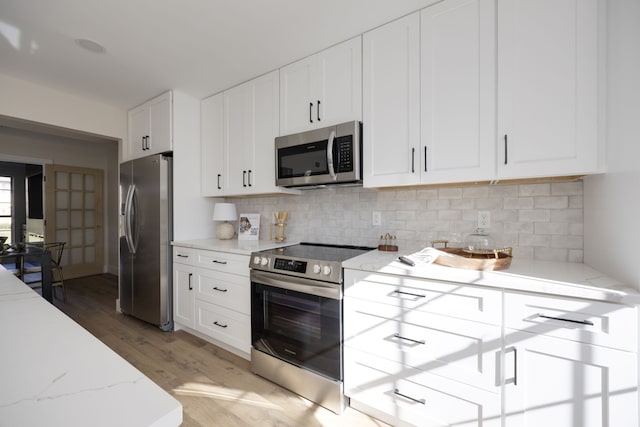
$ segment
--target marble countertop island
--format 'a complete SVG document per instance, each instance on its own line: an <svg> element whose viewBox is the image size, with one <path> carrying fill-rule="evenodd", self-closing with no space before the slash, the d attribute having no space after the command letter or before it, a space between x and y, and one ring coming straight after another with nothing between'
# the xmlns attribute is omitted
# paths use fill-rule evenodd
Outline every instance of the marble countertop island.
<svg viewBox="0 0 640 427"><path fill-rule="evenodd" d="M640 292L581 263L555 262L521 259L514 257L508 269L496 271L483 271L454 268L431 263L418 263L413 267L397 261L400 255L410 256L421 250L419 248L400 252L384 252L375 250L343 262L343 268L365 271L401 275L418 278L449 281L474 285L489 286L502 289L543 293L570 297L591 299L633 305L640 304Z"/></svg>
<svg viewBox="0 0 640 427"><path fill-rule="evenodd" d="M182 423L182 405L142 373L5 269L0 266L0 322L3 326L0 337L0 425L13 426L176 426Z"/></svg>

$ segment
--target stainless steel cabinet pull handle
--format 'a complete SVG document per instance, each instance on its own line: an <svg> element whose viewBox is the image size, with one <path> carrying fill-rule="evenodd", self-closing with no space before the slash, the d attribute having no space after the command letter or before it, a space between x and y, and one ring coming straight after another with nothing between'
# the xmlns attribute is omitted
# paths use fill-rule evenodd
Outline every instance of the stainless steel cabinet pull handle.
<svg viewBox="0 0 640 427"><path fill-rule="evenodd" d="M412 148L412 173L415 173L415 148Z"/></svg>
<svg viewBox="0 0 640 427"><path fill-rule="evenodd" d="M222 261L214 260L211 262L219 264L223 264L223 265L227 264L227 261Z"/></svg>
<svg viewBox="0 0 640 427"><path fill-rule="evenodd" d="M226 292L229 290L225 289L222 289L217 287L213 287L213 291L214 290L222 292Z"/></svg>
<svg viewBox="0 0 640 427"><path fill-rule="evenodd" d="M246 180L246 175L247 175L246 171L247 170L243 171L243 187L247 187Z"/></svg>
<svg viewBox="0 0 640 427"><path fill-rule="evenodd" d="M248 170L248 186L250 187L252 186L251 179L251 175L252 171L250 170Z"/></svg>
<svg viewBox="0 0 640 427"><path fill-rule="evenodd" d="M194 274L190 273L189 272L188 279L189 290L192 290L193 289L192 284L192 280L191 280L193 275Z"/></svg>
<svg viewBox="0 0 640 427"><path fill-rule="evenodd" d="M309 119L310 123L313 123L312 114L313 103L309 103Z"/></svg>
<svg viewBox="0 0 640 427"><path fill-rule="evenodd" d="M586 320L577 320L569 319L558 317L549 316L538 313L537 317L554 320L573 323L578 324L582 324L592 326L594 325L594 323L590 321Z"/></svg>
<svg viewBox="0 0 640 427"><path fill-rule="evenodd" d="M149 144L150 138L151 137L147 136L146 141L146 149L149 150L150 146Z"/></svg>
<svg viewBox="0 0 640 427"><path fill-rule="evenodd" d="M504 149L505 153L504 164L506 165L508 162L508 138L507 134L505 134L504 139Z"/></svg>
<svg viewBox="0 0 640 427"><path fill-rule="evenodd" d="M427 296L425 295L418 294L405 292L399 290L395 290L394 293L405 295L413 296L416 297L420 298L424 298Z"/></svg>
<svg viewBox="0 0 640 427"><path fill-rule="evenodd" d="M145 148L145 142L146 136L143 136L141 139L141 148L144 152Z"/></svg>
<svg viewBox="0 0 640 427"><path fill-rule="evenodd" d="M426 404L426 400L424 399L416 399L407 395L400 393L399 389L395 388L397 389L394 389L394 394L405 398L415 402L418 403L425 405Z"/></svg>
<svg viewBox="0 0 640 427"><path fill-rule="evenodd" d="M226 325L221 324L216 321L214 321L213 324L222 328L226 328L229 326L225 324Z"/></svg>
<svg viewBox="0 0 640 427"><path fill-rule="evenodd" d="M320 108L321 102L319 99L317 102L317 120L320 121L321 121L320 114Z"/></svg>
<svg viewBox="0 0 640 427"><path fill-rule="evenodd" d="M415 343L424 345L427 342L424 340L416 340L402 336L397 333L395 333L394 336L396 338L408 341Z"/></svg>
<svg viewBox="0 0 640 427"><path fill-rule="evenodd" d="M221 174L217 174L217 188L220 189L221 189L220 182Z"/></svg>

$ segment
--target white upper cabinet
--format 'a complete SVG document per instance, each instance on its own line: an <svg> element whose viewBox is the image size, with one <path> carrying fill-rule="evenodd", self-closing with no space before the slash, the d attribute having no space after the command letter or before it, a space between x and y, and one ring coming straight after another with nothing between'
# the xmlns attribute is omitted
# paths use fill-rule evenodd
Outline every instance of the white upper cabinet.
<svg viewBox="0 0 640 427"><path fill-rule="evenodd" d="M201 196L208 197L223 196L226 189L226 178L224 165L225 161L224 128L224 95L221 93L202 100L201 105Z"/></svg>
<svg viewBox="0 0 640 427"><path fill-rule="evenodd" d="M420 13L415 13L363 34L363 183L365 187L380 187L419 184L420 178Z"/></svg>
<svg viewBox="0 0 640 427"><path fill-rule="evenodd" d="M127 146L123 153L123 161L144 157L155 154L172 151L173 147L172 116L172 92L169 91L129 111L128 116L128 139Z"/></svg>
<svg viewBox="0 0 640 427"><path fill-rule="evenodd" d="M500 0L498 4L498 151L498 178L518 178L580 174L598 172L599 115L598 106L599 67L604 55L600 38L604 33L602 12L604 8L603 0Z"/></svg>
<svg viewBox="0 0 640 427"><path fill-rule="evenodd" d="M279 74L277 70L208 98L202 101L201 142L202 174L202 195L206 197L235 196L280 193L299 194L299 191L275 186L275 138L278 134L279 124Z"/></svg>
<svg viewBox="0 0 640 427"><path fill-rule="evenodd" d="M495 64L495 2L491 0L448 0L424 9L421 13L421 138L420 160L421 183L425 184L492 180L495 176L495 107L496 103Z"/></svg>
<svg viewBox="0 0 640 427"><path fill-rule="evenodd" d="M228 186L227 194L256 194L276 192L275 179L275 154L274 141L279 129L279 104L278 100L279 76L278 70L226 91L224 95L225 125L226 125L225 140L228 156L227 168Z"/></svg>
<svg viewBox="0 0 640 427"><path fill-rule="evenodd" d="M362 95L361 91L362 57L361 37L357 37L280 69L280 136L353 120L362 120Z"/></svg>

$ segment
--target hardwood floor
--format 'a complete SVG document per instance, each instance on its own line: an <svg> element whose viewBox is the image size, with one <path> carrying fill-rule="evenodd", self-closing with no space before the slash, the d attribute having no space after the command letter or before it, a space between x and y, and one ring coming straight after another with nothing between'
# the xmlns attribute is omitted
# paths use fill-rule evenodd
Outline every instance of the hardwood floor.
<svg viewBox="0 0 640 427"><path fill-rule="evenodd" d="M117 277L112 275L103 274L64 281L68 299L66 304L54 298L55 305L182 403L183 407L184 426L230 426L317 427L322 426L379 427L388 425L349 408L339 416L251 373L248 361L183 331L165 332L143 322L115 311L115 302L117 295Z"/></svg>

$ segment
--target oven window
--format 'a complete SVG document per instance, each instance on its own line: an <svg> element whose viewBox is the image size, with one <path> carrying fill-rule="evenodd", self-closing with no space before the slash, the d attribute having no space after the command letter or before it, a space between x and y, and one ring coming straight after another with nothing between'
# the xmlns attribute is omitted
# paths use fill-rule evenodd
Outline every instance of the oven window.
<svg viewBox="0 0 640 427"><path fill-rule="evenodd" d="M322 324L321 303L318 301L320 297L316 297L311 300L292 293L272 293L269 302L269 316L265 316L265 328L283 335L290 334L307 343L322 339Z"/></svg>
<svg viewBox="0 0 640 427"><path fill-rule="evenodd" d="M337 380L342 380L342 322L341 301L252 282L252 318L252 344L254 348L294 364Z"/></svg>
<svg viewBox="0 0 640 427"><path fill-rule="evenodd" d="M312 143L277 149L278 163L278 178L289 178L328 174L327 151L328 140Z"/></svg>

